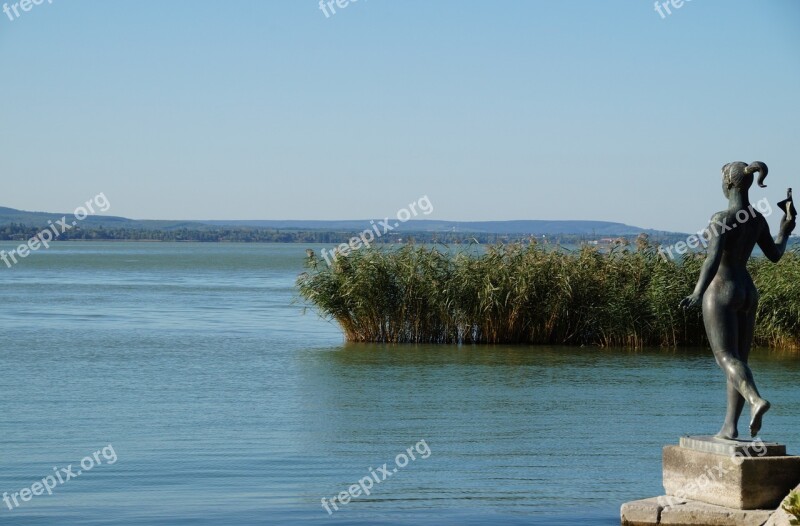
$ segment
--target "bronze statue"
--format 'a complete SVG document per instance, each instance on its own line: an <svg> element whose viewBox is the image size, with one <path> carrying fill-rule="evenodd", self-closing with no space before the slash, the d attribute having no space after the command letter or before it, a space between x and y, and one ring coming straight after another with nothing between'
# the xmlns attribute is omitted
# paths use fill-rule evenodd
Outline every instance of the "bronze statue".
<svg viewBox="0 0 800 526"><path fill-rule="evenodd" d="M761 429L763 415L770 409L770 403L760 396L747 362L754 334L755 318L759 295L745 266L755 245L759 246L767 258L777 263L784 254L788 238L795 226L795 216L786 212L794 209L789 196L780 225L778 238L773 242L766 219L750 204L748 192L754 180L754 173L759 172L758 184L762 187L768 172L767 166L761 162L746 163L735 162L727 164L722 168L723 192L729 202L728 209L715 213L705 234L708 244L708 251L694 292L679 303L682 308L689 308L701 303L705 330L717 362L727 376L727 411L724 424L716 437L731 440L738 438L738 422L746 400L750 405L751 415L750 432L754 438Z"/></svg>

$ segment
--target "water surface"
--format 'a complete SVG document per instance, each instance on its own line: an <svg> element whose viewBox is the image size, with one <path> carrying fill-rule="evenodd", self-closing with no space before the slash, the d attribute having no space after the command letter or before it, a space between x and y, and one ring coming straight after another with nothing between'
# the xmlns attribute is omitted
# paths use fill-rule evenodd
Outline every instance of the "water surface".
<svg viewBox="0 0 800 526"><path fill-rule="evenodd" d="M11 510L0 501L0 524L26 525L255 524L597 524L616 525L621 502L660 494L660 449L684 433L714 433L724 414L724 379L707 350L652 350L638 352L564 347L346 345L337 326L303 310L292 284L304 260L304 245L115 243L60 243L0 272L3 305L0 309L0 392L4 401L0 419L0 492L13 493L111 443L118 461L101 465ZM751 359L761 391L775 404L765 420L765 439L786 441L794 452L800 440L796 425L800 411L800 361L791 355L759 350ZM385 463L392 468L397 455L424 439L431 456L418 458L330 516L320 505Z"/></svg>

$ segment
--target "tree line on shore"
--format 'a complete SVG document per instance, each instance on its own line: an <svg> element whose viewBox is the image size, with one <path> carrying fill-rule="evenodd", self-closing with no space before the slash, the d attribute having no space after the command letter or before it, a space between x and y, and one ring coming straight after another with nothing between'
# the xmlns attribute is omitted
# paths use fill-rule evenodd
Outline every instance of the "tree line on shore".
<svg viewBox="0 0 800 526"><path fill-rule="evenodd" d="M96 241L108 240L115 241L207 242L245 242L327 244L336 245L347 242L358 233L349 231L316 230L275 229L248 227L209 227L159 228L113 227L79 225L63 233L58 237L59 241L81 240ZM441 232L407 232L397 231L376 239L374 243L385 244L413 242L422 244L429 243L465 244L473 243L490 244L501 242L528 241L532 238L540 240L539 236L489 233ZM5 240L25 242L35 236L44 228L20 223L10 223L0 226L0 241ZM546 243L555 244L576 245L595 240L590 236L579 234L561 234L546 238ZM681 238L672 236L676 239L664 239L664 243L671 243Z"/></svg>

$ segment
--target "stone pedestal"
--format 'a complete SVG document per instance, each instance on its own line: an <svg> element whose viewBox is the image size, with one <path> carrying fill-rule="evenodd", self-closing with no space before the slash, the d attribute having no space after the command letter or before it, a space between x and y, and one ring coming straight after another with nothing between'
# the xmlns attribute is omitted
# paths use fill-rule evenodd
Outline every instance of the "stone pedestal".
<svg viewBox="0 0 800 526"><path fill-rule="evenodd" d="M755 441L724 440L709 436L686 436L681 438L679 446L665 446L663 452L663 485L666 492L665 496L626 503L621 510L622 524L628 526L646 526L666 524L735 526L764 524L783 499L800 481L800 456L788 456L784 444Z"/></svg>
<svg viewBox="0 0 800 526"><path fill-rule="evenodd" d="M715 505L744 510L776 508L786 494L800 482L800 456L786 456L785 445L755 441L730 441L701 436L697 437L682 437L679 446L666 446L663 451L663 484L667 496L699 501Z"/></svg>

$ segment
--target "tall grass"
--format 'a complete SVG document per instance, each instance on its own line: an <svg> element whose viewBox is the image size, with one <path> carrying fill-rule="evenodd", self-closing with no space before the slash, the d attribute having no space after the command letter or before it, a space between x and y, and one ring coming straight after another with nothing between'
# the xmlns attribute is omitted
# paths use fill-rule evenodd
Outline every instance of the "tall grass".
<svg viewBox="0 0 800 526"><path fill-rule="evenodd" d="M677 307L681 299L693 291L702 263L702 255L688 255L679 261L666 261L642 238L635 249L619 246L606 253L587 247L574 252L530 244L495 245L478 255L471 250L405 245L399 248L363 248L335 260L330 267L315 255L308 258L309 270L298 277L299 293L323 314L339 323L348 341L365 342L566 344L633 347L705 345L706 339L700 310L685 311ZM751 272L761 295L755 345L800 349L800 255L790 251L777 266L760 257L751 260Z"/></svg>

